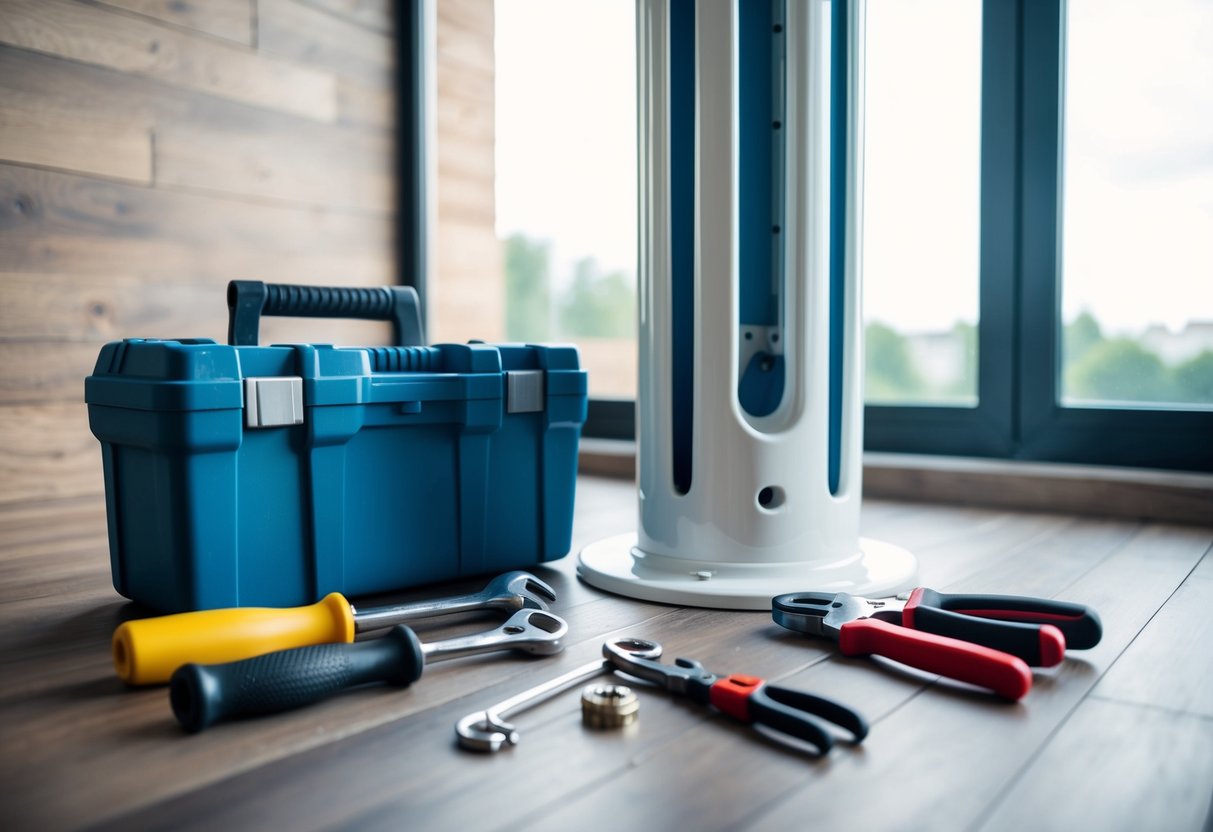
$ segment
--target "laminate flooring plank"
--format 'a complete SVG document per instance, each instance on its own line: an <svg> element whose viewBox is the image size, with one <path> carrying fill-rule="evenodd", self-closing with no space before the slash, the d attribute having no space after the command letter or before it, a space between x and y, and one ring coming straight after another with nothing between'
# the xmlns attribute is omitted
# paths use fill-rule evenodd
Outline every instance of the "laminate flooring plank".
<svg viewBox="0 0 1213 832"><path fill-rule="evenodd" d="M1092 697L1179 711L1213 720L1213 554L1207 554L1199 565L1111 668L1092 692Z"/></svg>
<svg viewBox="0 0 1213 832"><path fill-rule="evenodd" d="M67 542L78 540L106 541L106 521L104 500L98 494L87 497L13 503L0 505L0 561L11 558L35 555L51 551ZM33 579L33 575L25 575L26 579Z"/></svg>
<svg viewBox="0 0 1213 832"><path fill-rule="evenodd" d="M38 616L60 607L60 598L94 594L98 588L104 590L109 584L110 561L105 539L83 537L50 542L34 547L26 547L29 553L23 556L0 559L0 620L24 614ZM0 636L0 645L6 640Z"/></svg>
<svg viewBox="0 0 1213 832"><path fill-rule="evenodd" d="M1080 580L1123 546L1128 544L1145 531L1147 524L1133 519L1122 520L1094 517L1079 517L1057 532L1031 541L1016 549L1007 549L1001 556L987 559L968 572L950 574L946 585L948 591L984 594L1011 594L1047 597L1068 600L1069 587Z"/></svg>
<svg viewBox="0 0 1213 832"><path fill-rule="evenodd" d="M1209 608L1213 601L1213 555L1207 553L1190 575L1127 648L1040 753L1026 765L980 825L985 830L1011 829L1032 817L1036 828L1061 830L1081 826L1104 829L1197 829L1207 816L1213 791L1213 713L1210 684L1213 670ZM1108 733L1108 725L1124 725L1124 731ZM1033 809L1047 805L1046 813Z"/></svg>
<svg viewBox="0 0 1213 832"><path fill-rule="evenodd" d="M1213 794L1213 719L1177 711L1091 697L1084 701L980 826L981 832L1018 832L1025 829L1062 832L1079 829L1136 832L1143 830L1198 830L1211 828L1210 799Z"/></svg>
<svg viewBox="0 0 1213 832"><path fill-rule="evenodd" d="M335 75L289 61L262 55L246 47L195 35L148 20L69 0L6 0L4 14L0 16L0 42L56 56L145 77L240 102L329 122L336 118Z"/></svg>
<svg viewBox="0 0 1213 832"><path fill-rule="evenodd" d="M521 820L528 826L546 829L568 828L580 818L609 816L622 827L726 829L742 825L773 802L808 788L806 796L817 801L833 801L832 796L812 788L818 783L855 775L861 782L868 767L890 765L886 750L897 729L889 724L924 700L944 713L954 708L1014 732L1026 719L1025 709L890 662L839 658L832 643L783 630L766 619L757 635L810 663L804 669L771 677L786 686L834 697L859 709L874 724L869 739L856 749L843 745L825 759L810 762L777 752L743 732L709 741L701 733L689 734L582 794L557 799ZM1058 544L1082 555L1057 568L1050 565L1054 552L1045 546L1032 547L1018 557L1024 582L1010 581L998 590L1014 594L1061 589L1107 560L1134 535L1137 524L1087 521L1058 534ZM883 773L870 781L867 803L882 803L890 813L883 823L901 829L890 806L900 800L898 781L907 775ZM915 768L939 743L938 739L920 753L892 764ZM1037 686L1051 687L1051 672L1037 674ZM942 789L923 785L922 790L935 797ZM997 573L1000 559L991 555L987 560ZM941 821L937 819L918 828L938 828ZM838 820L839 828L852 828L850 820ZM782 828L776 823L762 823L757 828ZM940 740L945 740L949 729L942 727ZM816 808L811 815L816 823L821 812ZM1048 585L1039 576L1051 576ZM709 781L712 789L700 788Z"/></svg>

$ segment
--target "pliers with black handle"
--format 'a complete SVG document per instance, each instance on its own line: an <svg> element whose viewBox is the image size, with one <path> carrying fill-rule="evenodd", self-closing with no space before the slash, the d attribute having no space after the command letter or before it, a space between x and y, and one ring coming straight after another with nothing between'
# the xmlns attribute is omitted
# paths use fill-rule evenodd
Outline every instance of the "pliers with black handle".
<svg viewBox="0 0 1213 832"><path fill-rule="evenodd" d="M843 593L790 593L773 598L773 620L785 628L837 640L844 656L879 655L922 669L990 689L1008 699L1021 699L1031 687L1031 666L1051 666L1061 663L1067 648L1086 649L1097 645L1103 632L1098 614L1087 606L1041 598L994 595L945 594L920 586L903 599L868 599Z"/></svg>

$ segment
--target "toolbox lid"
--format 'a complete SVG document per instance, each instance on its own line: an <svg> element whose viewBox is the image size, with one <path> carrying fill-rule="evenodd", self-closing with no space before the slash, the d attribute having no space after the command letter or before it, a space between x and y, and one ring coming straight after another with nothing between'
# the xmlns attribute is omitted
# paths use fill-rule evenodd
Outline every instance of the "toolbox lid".
<svg viewBox="0 0 1213 832"><path fill-rule="evenodd" d="M243 403L239 362L232 347L218 344L211 339L160 340L156 339L128 339L106 344L101 350L92 375L85 380L85 403L141 410L166 411L240 409Z"/></svg>
<svg viewBox="0 0 1213 832"><path fill-rule="evenodd" d="M504 399L510 373L515 373L520 396L535 388L523 382L522 374L542 375L540 398L587 395L586 373L579 368L578 352L574 346L450 344L421 347L335 347L327 345L230 346L203 339L128 339L103 346L92 375L86 379L85 398L87 404L151 411L180 411L242 409L247 379L297 377L301 379L304 407L399 402Z"/></svg>

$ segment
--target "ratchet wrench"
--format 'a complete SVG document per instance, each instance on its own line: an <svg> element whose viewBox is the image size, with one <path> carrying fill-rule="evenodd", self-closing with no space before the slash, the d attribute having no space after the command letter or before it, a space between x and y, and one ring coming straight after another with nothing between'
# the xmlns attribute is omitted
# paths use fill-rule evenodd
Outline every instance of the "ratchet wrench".
<svg viewBox="0 0 1213 832"><path fill-rule="evenodd" d="M507 718L527 710L603 673L611 671L614 666L609 660L597 660L520 693L486 709L466 715L457 722L455 727L458 743L464 749L489 752L497 751L505 744L516 745L520 738L519 732ZM630 638L608 642L631 655L641 658L656 659L661 656L662 646L655 642Z"/></svg>
<svg viewBox="0 0 1213 832"><path fill-rule="evenodd" d="M495 630L423 644L405 624L394 627L384 637L351 644L329 643L279 651L225 664L187 664L174 671L170 683L170 702L177 720L190 733L198 733L218 721L232 717L274 713L309 705L351 687L377 682L406 686L419 678L426 663L494 651L516 650L538 655L552 655L563 650L568 624L553 613L537 610L521 610Z"/></svg>
<svg viewBox="0 0 1213 832"><path fill-rule="evenodd" d="M514 612L524 609L546 610L556 598L553 588L528 572L514 571L496 577L481 592L441 599L358 609L339 593L331 593L315 604L292 608L240 608L197 611L126 622L117 628L111 640L115 669L119 677L131 685L164 684L178 667L188 663L212 664L230 662L284 649L334 642L352 642L356 635L383 630L402 623L442 615L487 609Z"/></svg>

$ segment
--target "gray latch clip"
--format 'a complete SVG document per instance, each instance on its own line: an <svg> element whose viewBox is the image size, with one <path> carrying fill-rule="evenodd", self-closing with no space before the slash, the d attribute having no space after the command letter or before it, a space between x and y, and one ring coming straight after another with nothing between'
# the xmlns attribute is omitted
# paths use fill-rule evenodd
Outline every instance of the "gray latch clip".
<svg viewBox="0 0 1213 832"><path fill-rule="evenodd" d="M251 429L303 424L304 420L302 389L302 377L261 377L244 379L246 426Z"/></svg>

